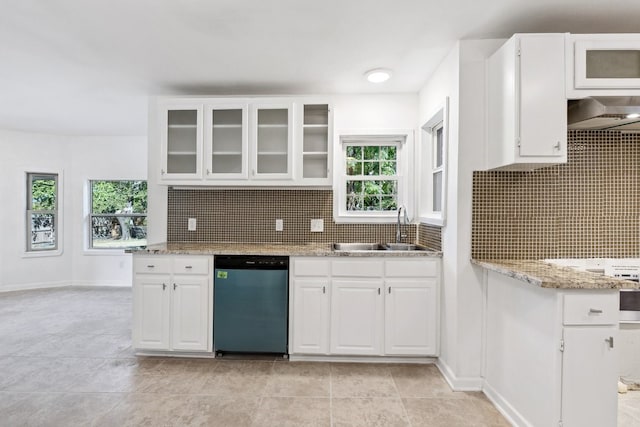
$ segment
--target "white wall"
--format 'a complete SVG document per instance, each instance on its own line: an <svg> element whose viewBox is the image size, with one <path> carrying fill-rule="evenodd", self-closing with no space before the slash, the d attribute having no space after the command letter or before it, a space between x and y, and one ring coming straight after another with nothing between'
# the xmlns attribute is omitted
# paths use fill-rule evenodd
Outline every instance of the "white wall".
<svg viewBox="0 0 640 427"><path fill-rule="evenodd" d="M131 256L125 253L89 255L85 252L85 240L86 220L83 202L84 192L87 179L146 179L146 139L142 137L131 138L121 137L72 137L0 131L0 149L4 155L0 158L0 197L3 207L0 213L2 228L2 244L0 248L0 291L75 284L95 285L106 284L131 285ZM55 256L25 257L25 226L26 180L25 175L26 171L41 172L56 172L62 174L62 254Z"/></svg>
<svg viewBox="0 0 640 427"><path fill-rule="evenodd" d="M332 103L334 116L334 130L354 130L411 129L415 131L417 122L418 98L416 94L380 94L378 95L329 95L318 97ZM158 243L165 242L167 238L167 186L158 184L160 167L160 138L156 114L156 100L152 98L149 104L149 117L148 142L149 146L148 161L149 214L148 219L148 243ZM339 142L334 137L334 148Z"/></svg>
<svg viewBox="0 0 640 427"><path fill-rule="evenodd" d="M469 262L471 255L471 232L472 172L483 168L485 144L485 58L503 42L498 40L483 40L478 41L461 41L456 45L424 86L419 95L419 126L425 123L442 107L445 97L449 96L449 123L446 226L442 230L443 258L443 279L441 325L441 354L439 363L456 389L478 389L482 386L483 332L483 319L482 276ZM423 150L423 161L428 162L428 150Z"/></svg>

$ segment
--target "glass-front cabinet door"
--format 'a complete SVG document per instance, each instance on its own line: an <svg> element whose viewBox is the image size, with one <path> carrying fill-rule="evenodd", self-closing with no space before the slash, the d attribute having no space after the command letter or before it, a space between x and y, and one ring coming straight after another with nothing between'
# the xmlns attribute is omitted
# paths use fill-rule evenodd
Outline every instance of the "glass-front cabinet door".
<svg viewBox="0 0 640 427"><path fill-rule="evenodd" d="M296 138L302 137L301 166L301 177L303 182L307 185L331 185L331 118L329 104L304 104L301 106L302 126L301 132Z"/></svg>
<svg viewBox="0 0 640 427"><path fill-rule="evenodd" d="M246 104L218 104L205 106L205 129L204 133L205 167L205 178L210 180L233 179L246 179L248 175L248 113Z"/></svg>
<svg viewBox="0 0 640 427"><path fill-rule="evenodd" d="M635 40L617 39L613 36L606 39L588 40L576 40L575 45L575 89L591 88L606 89L620 89L624 88L633 89L640 89L640 37Z"/></svg>
<svg viewBox="0 0 640 427"><path fill-rule="evenodd" d="M162 155L161 180L177 180L200 179L202 175L202 105L194 104L188 105L177 105L161 106L161 149Z"/></svg>
<svg viewBox="0 0 640 427"><path fill-rule="evenodd" d="M253 155L251 175L250 179L290 179L292 175L293 160L292 147L293 112L291 103L278 103L276 104L253 104L252 109L252 139Z"/></svg>

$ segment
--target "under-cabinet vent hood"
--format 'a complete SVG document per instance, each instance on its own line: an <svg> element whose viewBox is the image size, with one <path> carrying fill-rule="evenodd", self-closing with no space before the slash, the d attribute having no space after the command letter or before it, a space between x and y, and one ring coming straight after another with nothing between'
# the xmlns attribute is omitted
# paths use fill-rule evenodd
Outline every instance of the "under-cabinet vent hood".
<svg viewBox="0 0 640 427"><path fill-rule="evenodd" d="M640 97L594 97L577 100L568 100L568 129L581 130L617 130L640 131Z"/></svg>

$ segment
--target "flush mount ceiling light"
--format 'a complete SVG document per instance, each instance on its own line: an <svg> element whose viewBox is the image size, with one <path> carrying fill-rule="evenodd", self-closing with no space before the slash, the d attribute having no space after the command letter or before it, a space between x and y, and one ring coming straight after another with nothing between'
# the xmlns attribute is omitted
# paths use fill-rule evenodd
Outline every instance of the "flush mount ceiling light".
<svg viewBox="0 0 640 427"><path fill-rule="evenodd" d="M631 119L639 118L640 117L640 113L631 113L627 115L626 118Z"/></svg>
<svg viewBox="0 0 640 427"><path fill-rule="evenodd" d="M366 72L365 76L369 82L374 83L381 83L386 81L390 78L392 74L390 70L382 68L376 68L378 69L373 69Z"/></svg>

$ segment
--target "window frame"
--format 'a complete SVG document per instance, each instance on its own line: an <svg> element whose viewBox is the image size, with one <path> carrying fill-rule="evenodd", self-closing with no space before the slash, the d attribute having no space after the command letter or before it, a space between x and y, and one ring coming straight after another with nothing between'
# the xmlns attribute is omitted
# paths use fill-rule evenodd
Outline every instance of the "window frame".
<svg viewBox="0 0 640 427"><path fill-rule="evenodd" d="M25 237L23 249L23 257L37 257L58 256L63 253L63 202L63 176L63 171L43 171L35 172L28 170L25 173L25 189L24 194L25 206L24 225ZM32 248L32 227L31 216L33 213L52 214L55 233L55 243L53 248L39 249ZM55 210L36 210L32 209L33 194L32 196L33 182L34 178L40 178L43 177L51 178L55 180ZM36 167L32 170L39 170Z"/></svg>
<svg viewBox="0 0 640 427"><path fill-rule="evenodd" d="M449 122L449 98L446 97L444 102L440 107L437 112L430 117L421 128L421 145L425 154L416 160L430 166L422 170L421 184L422 189L420 194L421 204L421 209L420 222L437 226L446 226L447 193ZM434 177L437 173L441 173L441 209L438 211L434 210ZM437 144L438 130L442 129L442 165L436 166L437 156Z"/></svg>
<svg viewBox="0 0 640 427"><path fill-rule="evenodd" d="M413 130L396 130L338 131L336 140L340 142L340 149L335 151L334 164L339 166L334 168L333 203L333 214L335 223L393 223L397 221L397 210L385 211L350 211L346 209L347 196L346 191L346 181L356 176L346 175L347 159L346 152L348 146L396 146L396 175L390 176L376 176L380 180L388 180L392 176L397 182L397 206L409 207L411 204L409 198L409 177L411 166L409 162L408 152L412 142Z"/></svg>
<svg viewBox="0 0 640 427"><path fill-rule="evenodd" d="M111 214L94 214L92 210L93 204L92 182L120 182L143 181L147 182L147 204L148 202L148 179L95 179L89 178L86 182L85 190L86 212L85 219L86 217L85 231L86 229L85 250L85 254L98 254L103 255L108 254L119 255L124 251L138 247L140 246L113 247L115 248L97 247L93 246L93 232L92 228L93 224L92 217L143 217L148 218L148 205L147 210L144 214L137 213Z"/></svg>

